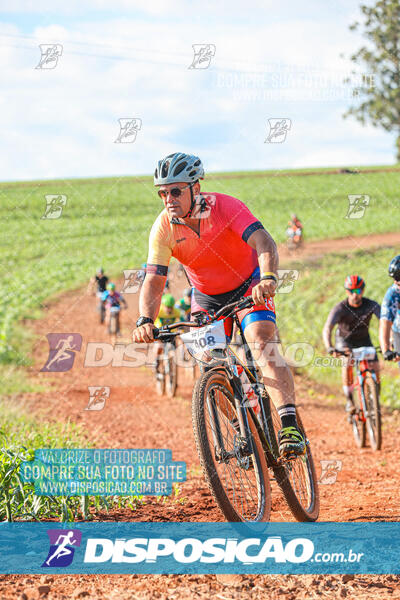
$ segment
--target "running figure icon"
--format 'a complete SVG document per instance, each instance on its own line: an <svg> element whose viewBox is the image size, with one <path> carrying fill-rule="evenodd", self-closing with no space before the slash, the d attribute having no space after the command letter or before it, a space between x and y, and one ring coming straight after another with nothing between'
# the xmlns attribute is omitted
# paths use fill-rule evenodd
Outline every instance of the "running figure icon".
<svg viewBox="0 0 400 600"><path fill-rule="evenodd" d="M75 352L76 348L72 343L73 339L73 335L71 335L64 339L60 339L55 349L59 349L57 353L47 365L47 370L50 370L50 366L54 363L58 363L59 362L70 358L70 353L69 355L67 351Z"/></svg>
<svg viewBox="0 0 400 600"><path fill-rule="evenodd" d="M69 566L73 560L76 548L81 545L82 537L82 531L78 529L52 529L47 531L49 537L50 545L49 551L44 563L40 566L44 567L57 568Z"/></svg>
<svg viewBox="0 0 400 600"><path fill-rule="evenodd" d="M60 535L56 542L57 548L55 551L46 562L48 566L52 560L57 557L61 558L63 556L70 555L73 551L66 546L72 545L78 541L73 539L74 533L72 529L65 535ZM64 540L61 543L60 540Z"/></svg>
<svg viewBox="0 0 400 600"><path fill-rule="evenodd" d="M77 333L51 333L46 335L50 347L48 358L44 366L41 370L43 372L64 372L69 370L72 368L75 358L75 354L80 351L82 344L82 336Z"/></svg>

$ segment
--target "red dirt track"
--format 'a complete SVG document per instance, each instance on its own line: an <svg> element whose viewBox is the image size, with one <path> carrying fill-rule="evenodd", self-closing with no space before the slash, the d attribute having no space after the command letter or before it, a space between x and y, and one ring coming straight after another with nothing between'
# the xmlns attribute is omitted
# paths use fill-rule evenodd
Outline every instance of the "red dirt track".
<svg viewBox="0 0 400 600"><path fill-rule="evenodd" d="M171 448L174 460L184 460L187 464L187 479L176 498L161 502L148 496L135 512L127 509L96 514L95 521L224 521L204 481L195 447L191 422L191 392L193 383L189 375L180 369L178 395L173 400L156 396L150 369L146 367L84 367L84 358L87 342L110 342L104 327L97 323L94 297L86 295L83 289L65 294L51 304L43 320L30 325L38 335L35 351L35 366L31 373L34 379L45 384L49 391L43 394L25 395L21 400L42 418L80 423L91 441L101 448ZM261 598L293 600L329 597L334 598L400 598L399 577L395 576L234 576L96 576L0 576L0 600L39 598L39 586L47 590L47 599L88 598L92 599L211 598ZM375 453L368 447L361 450L356 449L350 428L347 424L341 397L331 400L316 388L310 393L313 383L296 377L297 399L311 444L317 471L321 473L320 460L342 460L342 468L334 485L320 485L321 507L319 521L400 521L400 507L398 499L400 450L400 419L397 413L383 412L383 449ZM47 344L45 336L47 332L80 332L83 338L82 351L76 354L75 364L68 373L39 373L47 357ZM298 257L313 256L327 252L352 250L356 248L400 244L400 234L387 234L308 243ZM129 307L122 315L122 343L130 343L130 333L137 316L137 294L126 295ZM111 387L110 397L101 411L85 411L89 398L88 385ZM272 521L293 521L278 488L273 486ZM175 278L172 283L172 294L183 288L184 282ZM288 259L284 249L281 258Z"/></svg>

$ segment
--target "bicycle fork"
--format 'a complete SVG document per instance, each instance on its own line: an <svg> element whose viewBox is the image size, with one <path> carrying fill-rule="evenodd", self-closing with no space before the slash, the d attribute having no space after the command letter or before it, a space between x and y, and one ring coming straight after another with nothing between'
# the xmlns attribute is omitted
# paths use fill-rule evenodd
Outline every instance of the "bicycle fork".
<svg viewBox="0 0 400 600"><path fill-rule="evenodd" d="M227 463L232 459L236 458L238 465L243 468L248 469L250 465L249 457L254 453L252 436L251 435L247 416L247 412L243 402L241 381L238 376L232 376L230 381L234 394L236 413L238 417L237 424L232 425L236 431L239 425L239 433L234 434L233 448L230 452L225 447L220 418L217 409L214 397L212 400L207 394L207 405L210 421L213 425L211 429L214 443L215 453L216 460L221 463ZM229 415L225 416L229 419Z"/></svg>

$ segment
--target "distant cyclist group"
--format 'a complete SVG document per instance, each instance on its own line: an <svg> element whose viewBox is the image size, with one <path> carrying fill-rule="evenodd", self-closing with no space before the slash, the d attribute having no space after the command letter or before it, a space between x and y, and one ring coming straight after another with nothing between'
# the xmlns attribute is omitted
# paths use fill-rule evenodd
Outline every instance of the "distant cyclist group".
<svg viewBox="0 0 400 600"><path fill-rule="evenodd" d="M90 280L89 289L92 293L96 293L98 300L98 307L100 322L106 324L110 333L117 335L120 335L120 311L122 307L127 308L127 302L121 293L116 290L116 285L114 282L110 282L108 277L105 274L103 268L99 268L95 276ZM115 330L112 330L112 320L115 321Z"/></svg>

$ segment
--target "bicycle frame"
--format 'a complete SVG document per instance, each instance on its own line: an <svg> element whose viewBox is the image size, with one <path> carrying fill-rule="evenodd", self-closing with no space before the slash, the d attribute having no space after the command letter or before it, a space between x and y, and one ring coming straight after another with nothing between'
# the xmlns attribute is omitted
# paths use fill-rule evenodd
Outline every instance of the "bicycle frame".
<svg viewBox="0 0 400 600"><path fill-rule="evenodd" d="M253 453L253 441L248 419L248 411L251 411L252 417L260 437L269 467L275 468L280 465L278 453L273 451L269 432L268 419L272 426L272 417L267 405L268 416L267 418L265 403L272 402L262 380L259 381L256 364L236 313L244 307L240 304L251 302L251 298L247 298L241 302L237 302L226 306L215 314L210 321L204 322L177 323L166 327L164 332L161 328L159 339L169 341L180 334L171 332L172 329L179 327L201 327L208 323L215 321L230 309L231 313L224 316L232 316L239 330L245 354L246 366L233 351L229 344L227 349L228 367L224 364L211 367L206 366L204 370L214 369L219 370L224 370L232 388L238 417L240 434L241 452L243 456ZM254 391L257 396L261 409L260 414L261 418L257 417L251 407L247 405L248 401L236 366L241 365L248 375ZM209 404L208 408L216 425L216 432L213 431L214 442L221 448L221 454L224 455L224 448L218 414Z"/></svg>

